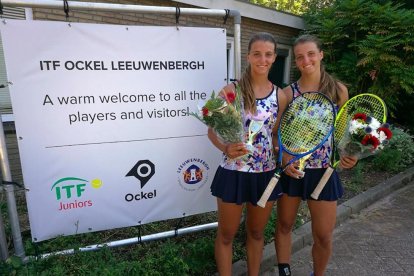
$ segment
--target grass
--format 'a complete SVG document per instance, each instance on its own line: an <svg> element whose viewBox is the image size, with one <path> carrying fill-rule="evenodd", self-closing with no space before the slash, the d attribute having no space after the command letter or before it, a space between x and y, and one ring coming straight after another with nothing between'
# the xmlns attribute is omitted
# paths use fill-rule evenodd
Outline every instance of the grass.
<svg viewBox="0 0 414 276"><path fill-rule="evenodd" d="M33 260L24 265L18 258L10 258L5 262L0 263L0 275L113 275L210 275L204 273L215 270L214 255L214 242L215 230L209 230L183 236L113 248L105 247L97 251L89 252L81 252L76 249L93 244L100 244L111 241L135 237L140 234L145 235L174 229L178 220L169 220L161 222L153 223L139 227L133 227L62 237L38 243L32 243L29 231L23 231L23 237L26 255L33 256L69 249L75 249L75 254L53 256L38 260ZM188 218L185 227L200 224L216 221L216 214L213 212Z"/></svg>
<svg viewBox="0 0 414 276"><path fill-rule="evenodd" d="M37 260L33 260L24 265L18 257L11 257L6 262L0 263L0 275L132 275L213 275L216 271L214 256L214 242L216 229L208 230L172 238L112 248L105 247L97 251L82 252L77 249L90 245L98 244L135 237L148 234L172 230L176 225L178 220L169 220L161 222L153 223L139 227L133 227L61 237L37 243L32 243L29 229L22 232L26 256L38 257L43 254L70 249L75 249L75 253L68 255L59 255ZM245 229L243 223L237 234L234 244L233 262L245 258ZM216 211L187 218L181 226L185 227L217 221ZM265 236L266 244L274 240L276 213L275 209L265 229ZM302 206L298 215L297 228L306 221L306 206ZM8 240L9 246L12 247L12 241ZM5 211L6 207L2 205L2 211ZM10 229L7 236L11 238Z"/></svg>
<svg viewBox="0 0 414 276"><path fill-rule="evenodd" d="M213 275L216 271L214 256L214 242L216 229L202 231L181 236L111 248L105 247L97 251L87 252L81 252L77 249L90 245L99 244L168 231L175 229L179 223L181 227L188 227L217 221L217 213L213 212L187 217L183 221L169 220L138 226L56 238L38 243L32 243L27 215L24 191L16 191L16 200L20 217L24 247L27 256L40 256L44 254L69 249L75 249L75 253L68 255L59 255L37 260L33 260L25 264L18 258L13 256L4 262L0 262L0 275ZM391 176L393 173L383 172L374 172L368 163L361 162L353 170L340 173L345 187L346 193L342 201L348 199ZM234 243L233 262L245 258L245 234L244 225L241 225ZM0 198L0 207L6 227L9 248L12 254L11 230L6 216L7 208L5 198ZM276 211L275 209L265 230L265 243L270 243L274 238ZM309 221L309 212L306 203L302 203L299 210L295 227L298 227ZM0 195L5 197L4 193Z"/></svg>

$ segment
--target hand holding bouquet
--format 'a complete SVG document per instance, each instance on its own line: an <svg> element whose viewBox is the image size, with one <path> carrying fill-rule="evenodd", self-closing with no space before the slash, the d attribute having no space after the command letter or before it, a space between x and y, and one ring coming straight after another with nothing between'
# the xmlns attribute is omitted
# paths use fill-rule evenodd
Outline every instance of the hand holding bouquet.
<svg viewBox="0 0 414 276"><path fill-rule="evenodd" d="M363 113L356 113L349 123L348 130L345 134L344 138L339 142L338 147L339 154L342 156L355 156L361 159L367 157L376 153L387 145L392 136L392 132L389 128L388 124L381 124L378 120Z"/></svg>
<svg viewBox="0 0 414 276"><path fill-rule="evenodd" d="M241 115L241 103L240 99L241 95L239 91L236 93L232 91L223 93L223 95L215 95L214 90L210 98L206 103L202 103L199 107L199 113L190 113L202 122L213 129L224 142L230 143L244 142L244 133Z"/></svg>

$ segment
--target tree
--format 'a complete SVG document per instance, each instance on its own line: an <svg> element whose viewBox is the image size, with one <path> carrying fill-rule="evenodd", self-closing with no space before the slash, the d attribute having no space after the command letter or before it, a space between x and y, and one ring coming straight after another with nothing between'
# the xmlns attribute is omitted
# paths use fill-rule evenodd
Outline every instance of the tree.
<svg viewBox="0 0 414 276"><path fill-rule="evenodd" d="M297 15L301 15L310 9L311 7L319 9L323 8L332 4L333 0L250 0L250 2L256 4L264 6L270 8L277 9L275 10L291 13Z"/></svg>
<svg viewBox="0 0 414 276"><path fill-rule="evenodd" d="M402 4L394 4L390 1L384 0L342 0L336 2L331 6L322 9L310 8L304 16L307 27L307 32L316 34L323 42L325 55L324 60L329 72L333 73L347 84L351 95L366 92L377 94L385 100L391 111L395 111L403 106L404 99L414 94L414 11L402 8Z"/></svg>
<svg viewBox="0 0 414 276"><path fill-rule="evenodd" d="M256 4L275 9L277 10L299 15L302 14L305 10L304 2L308 1L306 0L250 0L250 2Z"/></svg>

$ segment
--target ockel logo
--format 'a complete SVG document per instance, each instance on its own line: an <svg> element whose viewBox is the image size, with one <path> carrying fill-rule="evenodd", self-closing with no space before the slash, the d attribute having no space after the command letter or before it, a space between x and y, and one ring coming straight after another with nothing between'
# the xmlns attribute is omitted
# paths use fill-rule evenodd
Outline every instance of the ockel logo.
<svg viewBox="0 0 414 276"><path fill-rule="evenodd" d="M141 160L137 162L127 174L126 177L130 176L134 176L136 178L140 181L141 188L143 188L145 185L155 173L155 167L153 163L151 161L147 160Z"/></svg>
<svg viewBox="0 0 414 276"><path fill-rule="evenodd" d="M141 189L145 186L155 173L155 165L149 160L139 160L126 175L126 177L133 176L139 180ZM129 202L136 201L152 199L158 196L155 189L150 192L146 192L142 191L135 194L129 193L124 196L125 201Z"/></svg>
<svg viewBox="0 0 414 276"><path fill-rule="evenodd" d="M52 185L51 190L55 192L56 200L59 201L59 206L58 210L62 211L81 208L90 207L94 204L91 199L84 199L83 194L86 190L89 182L91 187L97 189L102 186L102 181L99 179L94 179L90 182L87 180L75 177L66 177L58 180Z"/></svg>

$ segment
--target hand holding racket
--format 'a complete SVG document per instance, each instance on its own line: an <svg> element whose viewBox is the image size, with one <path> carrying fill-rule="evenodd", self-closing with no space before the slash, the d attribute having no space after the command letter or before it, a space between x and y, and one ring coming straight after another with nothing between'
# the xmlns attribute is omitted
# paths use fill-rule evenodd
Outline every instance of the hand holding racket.
<svg viewBox="0 0 414 276"><path fill-rule="evenodd" d="M327 96L318 92L306 92L295 98L289 105L283 114L280 121L278 129L278 135L279 153L276 171L257 204L264 208L272 192L278 183L281 173L291 164L302 158L311 154L317 149L328 139L332 132L335 119L335 109L333 104ZM294 157L286 164L282 167L282 156L284 151Z"/></svg>
<svg viewBox="0 0 414 276"><path fill-rule="evenodd" d="M344 138L348 128L349 123L356 113L364 113L375 118L382 123L386 123L387 113L387 109L383 100L374 94L368 94L366 93L357 95L348 100L340 109L336 118L335 123L334 138L332 142L331 165L327 169L312 193L311 197L316 200L318 199L320 194L328 181L334 170L340 164L340 160L335 162L335 149Z"/></svg>
<svg viewBox="0 0 414 276"><path fill-rule="evenodd" d="M304 169L305 169L306 164L307 160L311 157L312 153L307 154L309 155L304 156L292 163L284 169L284 174L289 176L295 178L299 179L304 177L305 173ZM287 155L285 154L282 159L282 166L284 167L283 165L288 163L293 157L291 155Z"/></svg>

